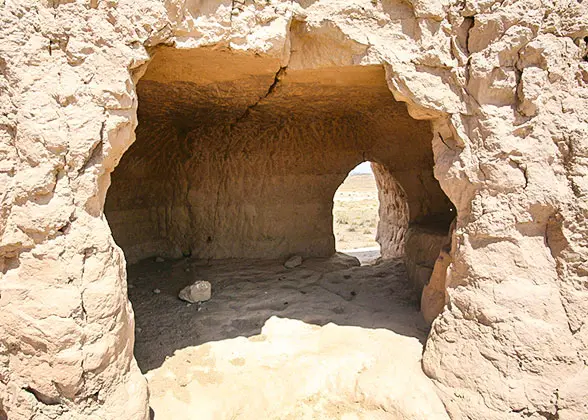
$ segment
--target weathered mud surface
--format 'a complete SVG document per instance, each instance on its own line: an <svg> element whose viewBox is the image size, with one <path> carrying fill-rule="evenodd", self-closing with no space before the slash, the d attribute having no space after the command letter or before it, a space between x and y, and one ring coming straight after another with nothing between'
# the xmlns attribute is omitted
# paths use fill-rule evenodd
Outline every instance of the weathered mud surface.
<svg viewBox="0 0 588 420"><path fill-rule="evenodd" d="M151 406L157 419L258 419L262 412L264 418L297 419L338 419L342 418L373 419L443 419L448 418L431 382L422 373L420 362L427 330L418 311L415 293L408 284L403 263L397 259L374 266L345 268L345 264L335 258L330 260L307 260L296 269L285 269L280 261L216 261L188 260L159 263L148 261L129 267L130 298L134 305L137 329L135 357L149 381ZM189 305L177 298L178 290L195 279L207 279L213 286L213 298L205 303Z"/></svg>
<svg viewBox="0 0 588 420"><path fill-rule="evenodd" d="M333 196L351 169L364 160L376 161L384 221L379 227L378 238L387 257L403 255L403 241L410 224L442 219L449 225L452 206L433 176L433 156L430 143L433 136L429 122L415 120L408 113L406 105L395 100L385 81L383 66L351 66L304 70L280 67L275 59L221 51L165 49L158 49L137 87L139 101L137 139L124 156L113 174L104 210L115 237L130 262L157 255L172 257L191 256L199 258L279 258L294 254L326 258L335 252L332 219Z"/></svg>

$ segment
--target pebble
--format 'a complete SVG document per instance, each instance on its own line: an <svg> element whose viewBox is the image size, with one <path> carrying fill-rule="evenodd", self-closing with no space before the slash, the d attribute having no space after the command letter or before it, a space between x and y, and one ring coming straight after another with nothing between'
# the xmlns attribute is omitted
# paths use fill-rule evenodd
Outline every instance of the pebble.
<svg viewBox="0 0 588 420"><path fill-rule="evenodd" d="M156 294L160 294L161 292L161 290L157 288L153 290L153 293Z"/></svg>
<svg viewBox="0 0 588 420"><path fill-rule="evenodd" d="M211 284L207 281L197 281L191 285L187 286L180 291L178 297L182 300L191 303L201 302L209 300L211 297Z"/></svg>
<svg viewBox="0 0 588 420"><path fill-rule="evenodd" d="M303 261L302 257L298 255L296 255L291 257L284 263L284 267L289 269L297 267L301 265Z"/></svg>

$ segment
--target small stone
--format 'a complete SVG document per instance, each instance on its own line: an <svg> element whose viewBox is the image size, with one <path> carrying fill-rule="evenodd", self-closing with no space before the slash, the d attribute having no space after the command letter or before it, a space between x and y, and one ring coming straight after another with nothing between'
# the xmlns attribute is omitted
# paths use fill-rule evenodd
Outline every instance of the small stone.
<svg viewBox="0 0 588 420"><path fill-rule="evenodd" d="M153 290L153 293L156 294L160 294L161 292L161 290L157 288Z"/></svg>
<svg viewBox="0 0 588 420"><path fill-rule="evenodd" d="M180 291L178 297L183 300L190 303L194 303L206 301L211 298L211 284L207 281L197 281L191 285L187 286Z"/></svg>
<svg viewBox="0 0 588 420"><path fill-rule="evenodd" d="M142 328L137 327L136 330L137 333L141 333L142 332Z"/></svg>
<svg viewBox="0 0 588 420"><path fill-rule="evenodd" d="M190 272L190 268L186 268L185 271L186 272Z"/></svg>
<svg viewBox="0 0 588 420"><path fill-rule="evenodd" d="M161 263L165 261L164 258L163 258L159 256L155 258L155 262L157 263Z"/></svg>
<svg viewBox="0 0 588 420"><path fill-rule="evenodd" d="M295 255L290 258L284 263L284 267L289 269L297 267L301 265L303 261L302 257L298 255Z"/></svg>
<svg viewBox="0 0 588 420"><path fill-rule="evenodd" d="M134 284L130 283L129 282L127 286L129 289L133 289L135 287Z"/></svg>

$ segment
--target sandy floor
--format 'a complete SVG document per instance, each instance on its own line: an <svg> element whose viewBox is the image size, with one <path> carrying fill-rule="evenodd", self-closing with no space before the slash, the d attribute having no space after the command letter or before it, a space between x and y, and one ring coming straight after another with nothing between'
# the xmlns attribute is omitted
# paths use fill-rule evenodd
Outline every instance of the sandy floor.
<svg viewBox="0 0 588 420"><path fill-rule="evenodd" d="M334 197L333 218L333 225L336 242L336 249L343 252L357 248L367 248L380 247L375 240L378 221L379 220L378 211L379 204L377 187L373 174L349 175L338 189Z"/></svg>
<svg viewBox="0 0 588 420"><path fill-rule="evenodd" d="M332 322L337 324L373 328L385 328L423 341L428 331L416 307L417 298L407 285L405 269L401 261L393 260L378 265L347 268L345 263L315 259L305 261L303 265L291 270L285 269L279 261L245 261L241 260L207 261L186 259L179 261L158 263L147 261L128 267L129 296L135 312L136 330L135 356L143 373L159 367L166 357L172 356L175 350L212 341L259 334L264 323L273 315L299 320L313 324L322 325ZM178 292L185 286L197 280L206 280L212 283L213 296L211 300L200 305L191 305L178 299ZM161 293L154 293L157 288Z"/></svg>
<svg viewBox="0 0 588 420"><path fill-rule="evenodd" d="M203 401L217 398L221 385L214 379L210 384L201 378L181 376L187 364L195 364L192 369L204 369L197 366L205 351L208 374L212 370L224 378L225 387L236 382L245 373L232 369L233 363L223 363L223 355L228 345L232 352L243 353L243 363L250 367L249 375L261 375L262 380L276 381L285 373L264 367L256 370L252 361L262 352L270 353L262 358L270 363L280 341L271 341L260 347L250 348L251 340L255 341L267 320L274 316L316 325L334 324L362 327L352 331L358 337L352 342L361 347L361 364L371 366L382 358L381 349L388 344L391 358L402 349L413 362L415 374L420 375L420 354L427 330L416 307L416 297L407 286L405 269L400 261L394 260L371 266L350 267L349 258L336 257L327 260L311 259L294 269L285 269L280 261L254 261L230 260L209 262L198 260L167 261L159 263L147 261L129 267L129 295L135 311L136 327L135 355L141 369L149 379L152 405L157 420L167 419L171 410L203 410ZM327 396L321 394L311 405L304 396L304 405L298 400L271 408L272 412L291 406L292 417L285 417L278 412L274 418L323 418L327 419L354 418L420 418L403 415L390 415L391 409L372 412L369 405L352 403L348 400L334 401L332 397L341 391L335 391ZM310 362L323 366L329 360L334 367L322 373L321 380L328 381L341 375L341 362L347 358L345 351L316 350L310 358L308 348L296 348L290 345L292 354L286 363L300 363L310 369ZM190 305L178 299L177 294L182 287L200 279L212 282L213 298L206 303ZM210 417L194 417L190 414L173 418L249 419L259 407L248 403L249 397L227 412L227 406ZM326 414L334 407L345 407L352 417ZM305 334L297 339L296 327L288 339L303 346ZM376 344L372 353L363 351L372 341ZM291 385L283 385L283 393L292 394ZM330 326L331 336L346 336L352 332L333 333ZM304 374L304 380L308 381L314 374ZM236 337L251 337L247 339L228 340ZM284 355L278 365L283 369ZM365 367L357 370L358 375L365 371ZM399 345L399 340L412 340ZM270 404L264 400L258 404Z"/></svg>

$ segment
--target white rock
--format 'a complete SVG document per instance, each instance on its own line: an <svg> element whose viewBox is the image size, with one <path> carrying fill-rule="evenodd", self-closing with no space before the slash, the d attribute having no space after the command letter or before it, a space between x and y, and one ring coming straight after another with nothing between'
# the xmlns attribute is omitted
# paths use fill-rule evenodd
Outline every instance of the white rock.
<svg viewBox="0 0 588 420"><path fill-rule="evenodd" d="M154 261L157 263L161 263L165 261L164 258L157 256L159 257L156 257Z"/></svg>
<svg viewBox="0 0 588 420"><path fill-rule="evenodd" d="M153 293L156 294L160 294L161 292L161 290L157 288L153 290Z"/></svg>
<svg viewBox="0 0 588 420"><path fill-rule="evenodd" d="M284 263L284 267L289 269L297 267L301 265L303 261L302 257L298 255L295 255L290 258Z"/></svg>
<svg viewBox="0 0 588 420"><path fill-rule="evenodd" d="M208 301L211 297L211 284L207 281L196 281L194 284L187 286L180 291L178 295L180 299L190 303L194 303Z"/></svg>

